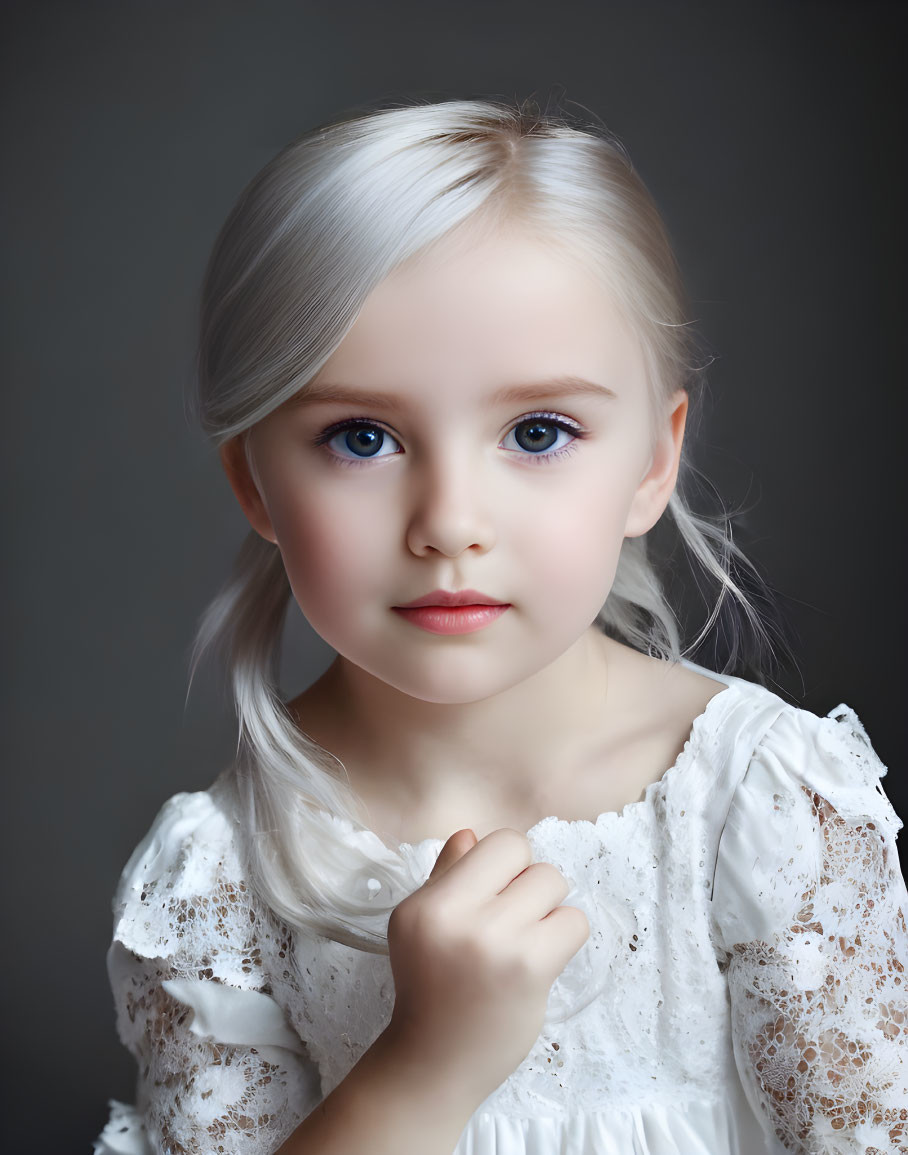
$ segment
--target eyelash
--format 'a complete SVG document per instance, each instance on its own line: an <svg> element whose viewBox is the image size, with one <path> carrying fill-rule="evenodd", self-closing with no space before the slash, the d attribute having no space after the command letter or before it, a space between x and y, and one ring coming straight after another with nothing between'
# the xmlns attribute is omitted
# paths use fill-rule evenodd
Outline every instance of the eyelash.
<svg viewBox="0 0 908 1155"><path fill-rule="evenodd" d="M528 452L519 454L534 464L550 464L554 461L567 456L575 451L575 442L588 436L581 426L560 414L547 411L536 411L524 415L510 426L505 437L521 425L536 420L544 421L573 436L573 440L566 445L553 451L534 454ZM393 438L393 435L379 423L367 418L349 418L328 427L316 436L313 443L317 447L324 447L336 436L351 429L366 427L380 430ZM368 456L360 458L347 457L329 450L333 460L344 466L358 467L369 463L373 458Z"/></svg>

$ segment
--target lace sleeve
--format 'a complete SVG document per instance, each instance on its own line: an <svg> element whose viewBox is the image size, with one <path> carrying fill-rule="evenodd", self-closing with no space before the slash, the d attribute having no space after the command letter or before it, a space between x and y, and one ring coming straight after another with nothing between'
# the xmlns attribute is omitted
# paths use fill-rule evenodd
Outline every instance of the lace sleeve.
<svg viewBox="0 0 908 1155"><path fill-rule="evenodd" d="M117 1007L122 1037L138 1064L136 1104L132 1126L145 1132L145 1147L136 1146L136 1152L162 1152L168 1155L235 1155L272 1155L320 1100L318 1077L298 1040L294 1044L277 1005L266 995L204 980L180 980L166 961L145 959L116 944L112 947L110 969L116 977ZM254 1045L220 1041L225 1036L232 1039L254 1036L267 1041Z"/></svg>
<svg viewBox="0 0 908 1155"><path fill-rule="evenodd" d="M894 843L900 823L877 780L885 772L853 713L841 706L835 717L820 720L799 710L784 717L757 753L737 793L720 846L714 901L729 987L736 1062L749 1102L789 1151L814 1155L908 1153L908 999L906 989L908 899Z"/></svg>
<svg viewBox="0 0 908 1155"><path fill-rule="evenodd" d="M111 1119L96 1145L96 1155L240 1155L272 1155L321 1099L319 1072L289 1015L303 1005L290 932L254 894L245 881L234 838L233 818L222 794L201 793L177 795L166 803L123 871L114 904L114 934L107 961L119 1036L138 1063L135 1107L111 1102Z"/></svg>

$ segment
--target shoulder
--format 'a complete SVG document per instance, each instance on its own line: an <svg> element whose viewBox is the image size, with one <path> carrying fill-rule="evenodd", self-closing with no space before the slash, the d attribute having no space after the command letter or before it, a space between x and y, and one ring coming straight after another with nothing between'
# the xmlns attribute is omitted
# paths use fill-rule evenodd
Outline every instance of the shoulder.
<svg viewBox="0 0 908 1155"><path fill-rule="evenodd" d="M178 793L165 801L127 862L121 874L114 901L115 915L139 893L145 901L159 892L179 893L207 887L227 870L233 873L239 872L239 850L230 779L226 772L206 791Z"/></svg>
<svg viewBox="0 0 908 1155"><path fill-rule="evenodd" d="M166 959L173 974L212 978L251 989L260 984L261 943L274 935L273 916L257 898L246 876L241 848L233 773L227 770L208 790L174 795L164 803L122 871L113 903L114 922L113 939L134 954L149 959Z"/></svg>
<svg viewBox="0 0 908 1155"><path fill-rule="evenodd" d="M725 817L719 828L712 885L712 910L728 942L765 938L779 921L792 919L808 894L834 873L855 879L864 869L886 878L899 868L894 839L902 825L880 783L887 772L854 710L841 703L824 717L789 704L764 689L744 683L737 688L741 698L766 703L775 698L776 710L768 725L742 744Z"/></svg>
<svg viewBox="0 0 908 1155"><path fill-rule="evenodd" d="M793 705L763 687L738 679L728 680L736 695L729 700L730 741L736 744L740 765L732 800L731 813L759 800L773 803L774 813L786 797L817 795L829 802L839 813L850 817L873 816L897 829L902 825L886 797L880 781L887 773L855 711L842 702L823 716Z"/></svg>
<svg viewBox="0 0 908 1155"><path fill-rule="evenodd" d="M711 758L721 769L729 806L735 806L743 797L801 788L819 793L847 813L867 813L867 807L889 819L893 813L879 782L887 773L855 711L843 703L822 716L789 703L766 687L737 677L717 674L688 665L724 685L726 689L712 697L694 726L703 755Z"/></svg>
<svg viewBox="0 0 908 1155"><path fill-rule="evenodd" d="M235 835L235 811L232 805L232 791L229 774L225 771L208 790L175 794L163 803L146 833L135 848L120 876L115 905L125 900L136 885L146 880L154 887L159 879L200 870L216 854L237 850Z"/></svg>

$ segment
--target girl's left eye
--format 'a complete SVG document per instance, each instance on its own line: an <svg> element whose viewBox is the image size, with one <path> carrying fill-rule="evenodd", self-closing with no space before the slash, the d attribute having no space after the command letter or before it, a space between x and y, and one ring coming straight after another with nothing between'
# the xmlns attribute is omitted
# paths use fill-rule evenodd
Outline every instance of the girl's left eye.
<svg viewBox="0 0 908 1155"><path fill-rule="evenodd" d="M538 414L527 416L510 429L502 443L502 447L537 457L556 457L565 452L576 438L583 436L582 428L565 418L548 414Z"/></svg>

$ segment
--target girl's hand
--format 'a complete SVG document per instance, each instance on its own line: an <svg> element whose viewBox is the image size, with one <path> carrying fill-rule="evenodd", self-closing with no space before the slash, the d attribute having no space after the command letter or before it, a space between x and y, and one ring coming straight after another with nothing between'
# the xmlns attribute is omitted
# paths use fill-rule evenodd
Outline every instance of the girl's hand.
<svg viewBox="0 0 908 1155"><path fill-rule="evenodd" d="M472 1093L478 1105L514 1070L530 1051L542 1028L550 986L590 935L588 920L579 908L559 906L571 888L559 870L549 863L531 864L532 852L526 836L511 828L500 828L478 841L472 829L460 829L447 840L426 883L397 906L389 920L388 943L397 998L385 1038L392 1052L447 1073L459 1090Z"/></svg>

